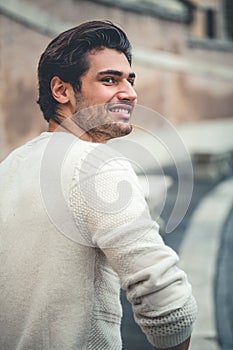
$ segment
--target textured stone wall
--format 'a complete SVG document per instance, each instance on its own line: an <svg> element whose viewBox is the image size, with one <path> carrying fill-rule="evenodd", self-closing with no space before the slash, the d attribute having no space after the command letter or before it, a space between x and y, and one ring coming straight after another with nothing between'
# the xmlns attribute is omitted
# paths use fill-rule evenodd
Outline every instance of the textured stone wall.
<svg viewBox="0 0 233 350"><path fill-rule="evenodd" d="M47 128L47 126L36 103L37 95L37 82L36 73L38 61L41 53L50 40L49 36L43 35L18 23L13 20L1 15L0 22L0 159L4 158L10 151ZM207 75L197 75L192 72L180 73L172 70L147 65L142 63L134 64L134 69L137 74L136 86L139 104L154 109L175 124L211 118L232 117L233 97L233 82ZM26 0L29 4L33 4L48 12L52 16L76 25L84 21L94 19L109 19L122 26L126 31L134 47L158 50L172 53L191 60L196 59L228 67L233 67L232 53L226 53L187 48L185 24L165 21L154 17L144 16L94 4L88 1L34 0Z"/></svg>
<svg viewBox="0 0 233 350"><path fill-rule="evenodd" d="M43 49L48 40L48 38L38 34L31 30L5 17L0 16L0 141L1 146L0 153L0 158L3 158L10 151L42 130L46 127L36 102L37 96L37 88L36 73L39 54Z"/></svg>

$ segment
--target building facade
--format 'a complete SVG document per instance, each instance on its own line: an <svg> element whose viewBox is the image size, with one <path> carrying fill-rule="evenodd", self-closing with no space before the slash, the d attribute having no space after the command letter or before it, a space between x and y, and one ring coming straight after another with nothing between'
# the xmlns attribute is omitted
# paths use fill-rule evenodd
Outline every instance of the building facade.
<svg viewBox="0 0 233 350"><path fill-rule="evenodd" d="M233 55L232 28L229 20L232 9L231 1L227 0L192 1L184 0L151 0L144 2L137 0L122 0L115 2L108 0L91 1L77 0L13 0L8 3L4 0L0 0L0 159L4 158L10 151L46 128L47 126L36 103L37 95L37 82L36 75L37 65L40 55L52 37L63 30L87 20L100 19L108 19L120 25L127 33L133 45L134 51L134 69L137 74L136 87L139 99L139 104L158 112L174 124L178 124L207 119L232 117L233 97Z"/></svg>

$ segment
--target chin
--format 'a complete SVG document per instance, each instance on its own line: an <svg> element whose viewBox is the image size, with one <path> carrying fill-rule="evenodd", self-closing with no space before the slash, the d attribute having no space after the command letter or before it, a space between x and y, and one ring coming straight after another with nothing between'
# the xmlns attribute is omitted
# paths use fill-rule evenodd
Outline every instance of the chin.
<svg viewBox="0 0 233 350"><path fill-rule="evenodd" d="M96 142L105 142L111 139L112 139L125 136L131 133L133 126L130 124L122 122L116 122L118 123L105 124L100 127L92 128L89 132L93 140L96 140Z"/></svg>
<svg viewBox="0 0 233 350"><path fill-rule="evenodd" d="M125 136L131 133L132 129L133 129L132 125L127 123L122 122L118 122L113 124L112 124L110 128L110 134L111 138L115 138Z"/></svg>

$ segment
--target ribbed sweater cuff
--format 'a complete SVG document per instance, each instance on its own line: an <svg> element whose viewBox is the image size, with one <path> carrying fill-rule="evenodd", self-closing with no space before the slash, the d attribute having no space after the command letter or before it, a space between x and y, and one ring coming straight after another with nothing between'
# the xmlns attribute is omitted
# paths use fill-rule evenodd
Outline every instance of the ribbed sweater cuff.
<svg viewBox="0 0 233 350"><path fill-rule="evenodd" d="M181 332L175 334L169 335L165 335L161 336L150 334L151 335L147 335L147 337L149 341L154 347L163 348L167 348L176 346L182 343L191 335L192 331L192 327L186 327L188 328L184 328Z"/></svg>

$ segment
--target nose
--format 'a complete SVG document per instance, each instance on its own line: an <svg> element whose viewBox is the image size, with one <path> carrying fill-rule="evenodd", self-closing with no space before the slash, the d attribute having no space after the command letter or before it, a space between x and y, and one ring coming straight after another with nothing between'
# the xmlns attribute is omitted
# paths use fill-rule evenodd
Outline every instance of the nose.
<svg viewBox="0 0 233 350"><path fill-rule="evenodd" d="M129 81L126 80L123 85L119 91L117 95L119 100L123 100L128 101L132 103L135 103L137 99L137 94L134 88Z"/></svg>

